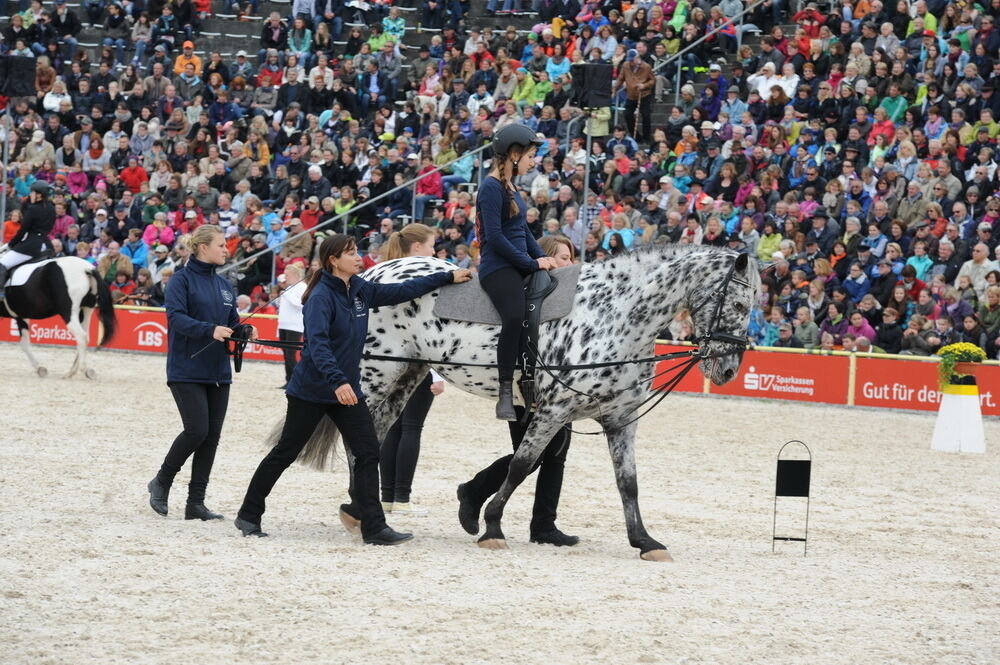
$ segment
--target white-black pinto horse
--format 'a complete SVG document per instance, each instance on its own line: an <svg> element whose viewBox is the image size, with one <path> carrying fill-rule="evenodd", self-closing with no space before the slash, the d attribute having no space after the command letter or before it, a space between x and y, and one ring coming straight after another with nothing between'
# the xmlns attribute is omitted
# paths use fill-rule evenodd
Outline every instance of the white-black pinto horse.
<svg viewBox="0 0 1000 665"><path fill-rule="evenodd" d="M507 500L531 470L553 436L566 423L588 418L598 421L606 434L625 514L629 542L645 560L671 560L666 548L647 533L640 516L634 450L638 408L650 398L654 364L624 362L651 356L657 336L683 309L691 312L696 336L703 336L701 369L715 384L722 385L735 377L741 360L751 308L758 296L761 280L755 262L746 255L707 246L655 246L582 267L570 315L540 325L538 346L541 361L552 367L611 362L609 367L536 373L537 410L511 463L505 483L484 510L486 528L479 545L495 550L507 547L500 523ZM433 292L413 301L371 312L367 353L425 360L421 363L366 359L362 366L362 383L372 409L378 436L383 438L418 384L432 367L456 387L477 395L496 399L499 388L495 368L436 364L435 360L476 364L494 363L499 326L438 319L432 311L439 292ZM392 283L450 268L451 264L432 258L405 258L377 265L361 276L373 281ZM320 436L319 428L300 459L314 462L325 460L335 441L333 430Z"/></svg>
<svg viewBox="0 0 1000 665"><path fill-rule="evenodd" d="M85 364L91 319L94 309L98 310L103 332L100 346L107 344L115 333L116 319L110 290L95 266L78 257L61 257L22 264L13 269L5 293L5 299L0 300L0 317L13 317L19 330L21 347L38 375L43 377L47 375L47 369L40 365L31 351L29 320L60 316L76 341L76 357L65 378L69 378L82 371L87 378L96 378L96 372Z"/></svg>

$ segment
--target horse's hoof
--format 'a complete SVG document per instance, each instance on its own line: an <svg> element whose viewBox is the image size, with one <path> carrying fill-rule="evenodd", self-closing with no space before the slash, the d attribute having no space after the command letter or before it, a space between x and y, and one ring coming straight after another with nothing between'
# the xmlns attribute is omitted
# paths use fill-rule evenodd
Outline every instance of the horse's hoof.
<svg viewBox="0 0 1000 665"><path fill-rule="evenodd" d="M348 513L341 509L339 512L339 518L343 526L348 533L353 536L361 536L361 521L348 514Z"/></svg>
<svg viewBox="0 0 1000 665"><path fill-rule="evenodd" d="M96 370L92 368L85 369L84 376L88 379L93 380L97 378Z"/></svg>
<svg viewBox="0 0 1000 665"><path fill-rule="evenodd" d="M41 367L41 366L36 368L36 373L40 378L44 378L48 375L48 371L45 367Z"/></svg>
<svg viewBox="0 0 1000 665"><path fill-rule="evenodd" d="M673 562L673 559L666 549L658 549L656 550L651 550L640 554L640 558L646 561L669 562Z"/></svg>
<svg viewBox="0 0 1000 665"><path fill-rule="evenodd" d="M505 539L487 539L478 541L478 547L489 550L505 550L509 549Z"/></svg>

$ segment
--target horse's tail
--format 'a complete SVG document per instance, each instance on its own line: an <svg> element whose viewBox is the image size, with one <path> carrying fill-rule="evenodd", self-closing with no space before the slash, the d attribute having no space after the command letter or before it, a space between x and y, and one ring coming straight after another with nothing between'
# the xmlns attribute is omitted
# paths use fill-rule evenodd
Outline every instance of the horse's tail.
<svg viewBox="0 0 1000 665"><path fill-rule="evenodd" d="M87 272L91 282L91 293L97 298L97 307L99 318L103 328L103 335L99 345L104 346L110 342L116 331L117 321L110 289L100 274L96 267Z"/></svg>
<svg viewBox="0 0 1000 665"><path fill-rule="evenodd" d="M301 464L319 470L325 470L331 466L336 454L336 449L339 438L339 431L333 421L327 417L323 417L320 421L313 433L298 456L297 461ZM265 445L269 448L273 448L279 442L286 420L282 418L275 425L266 438Z"/></svg>

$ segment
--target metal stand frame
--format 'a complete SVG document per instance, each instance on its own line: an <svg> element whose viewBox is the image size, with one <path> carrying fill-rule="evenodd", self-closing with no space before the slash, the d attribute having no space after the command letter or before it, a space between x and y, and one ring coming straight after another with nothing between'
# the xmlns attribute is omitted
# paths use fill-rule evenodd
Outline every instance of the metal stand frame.
<svg viewBox="0 0 1000 665"><path fill-rule="evenodd" d="M777 456L774 505L772 531L772 552L775 552L776 541L797 542L802 542L804 546L803 556L807 555L807 546L810 500L810 489L812 454L808 446L800 440L792 440L787 442L780 448ZM804 533L802 537L784 536L776 536L777 501L779 496L788 497L805 497L807 501ZM782 459L781 456L787 446L797 444L805 450L808 459L802 460Z"/></svg>

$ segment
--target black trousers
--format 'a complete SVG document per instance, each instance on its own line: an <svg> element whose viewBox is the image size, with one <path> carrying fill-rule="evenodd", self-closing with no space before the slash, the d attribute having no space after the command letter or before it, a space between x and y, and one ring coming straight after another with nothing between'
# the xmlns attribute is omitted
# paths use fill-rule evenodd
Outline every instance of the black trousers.
<svg viewBox="0 0 1000 665"><path fill-rule="evenodd" d="M286 384L290 379L293 371L298 361L298 356L299 350L290 348L283 348L285 380ZM303 338L303 333L284 329L278 329L279 341L297 342L301 342Z"/></svg>
<svg viewBox="0 0 1000 665"><path fill-rule="evenodd" d="M535 498L530 529L532 535L554 529L561 492L565 462L571 438L571 433L569 427L563 427L552 439L539 459L533 470L538 469ZM494 461L490 466L482 470L466 484L466 492L470 498L478 503L483 503L499 490L506 477L513 455L508 455ZM524 437L525 429L519 422L524 410L522 406L516 406L519 421L508 422L514 451L517 450Z"/></svg>
<svg viewBox="0 0 1000 665"><path fill-rule="evenodd" d="M389 430L381 446L380 463L382 501L408 503L410 499L411 487L419 455L422 429L426 418L433 402L434 396L430 389L432 380L430 372L418 386L410 397L398 419Z"/></svg>
<svg viewBox="0 0 1000 665"><path fill-rule="evenodd" d="M524 329L523 324L526 306L522 275L515 268L501 268L481 279L481 286L488 295L499 313L502 323L497 349L498 376L500 381L513 381L515 367Z"/></svg>
<svg viewBox="0 0 1000 665"><path fill-rule="evenodd" d="M626 103L624 120L628 129L638 143L648 143L651 139L651 112L653 97L652 90L650 93L643 96L640 101L628 99ZM636 128L636 110L638 104L640 120L641 118L640 126Z"/></svg>
<svg viewBox="0 0 1000 665"><path fill-rule="evenodd" d="M181 417L184 429L175 439L165 458L157 475L160 484L170 488L176 475L189 457L193 456L187 503L203 503L227 409L230 390L230 384L223 385L173 382L169 386Z"/></svg>
<svg viewBox="0 0 1000 665"><path fill-rule="evenodd" d="M265 510L266 498L281 475L295 460L323 417L331 418L339 430L344 441L354 457L354 483L351 492L352 504L358 507L364 536L374 535L387 526L378 494L379 446L369 408L363 399L353 406L315 403L288 396L288 407L283 431L278 442L260 463L251 480L239 512L239 518L258 524Z"/></svg>

